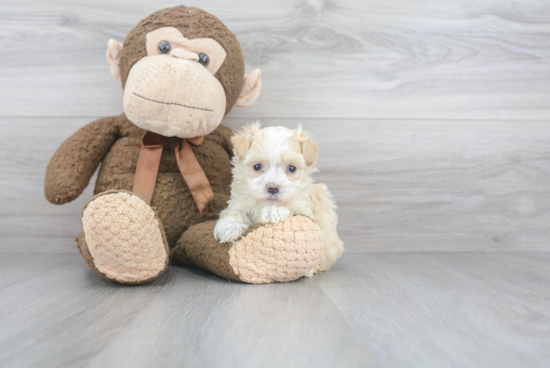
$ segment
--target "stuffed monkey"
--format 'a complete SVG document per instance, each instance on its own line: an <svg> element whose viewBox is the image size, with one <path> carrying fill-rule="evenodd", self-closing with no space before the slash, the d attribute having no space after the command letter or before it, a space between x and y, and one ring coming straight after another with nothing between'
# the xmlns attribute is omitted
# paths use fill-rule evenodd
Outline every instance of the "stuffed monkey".
<svg viewBox="0 0 550 368"><path fill-rule="evenodd" d="M202 268L223 277L249 283L265 283L291 281L303 276L317 264L322 256L323 246L319 228L309 218L297 216L281 223L251 227L237 242L220 244L213 236L213 230L220 211L226 207L230 194L232 145L230 139L233 131L219 124L233 106L248 106L257 99L261 86L261 75L259 69L244 75L244 61L239 43L232 32L216 17L198 8L179 6L158 11L139 22L126 38L124 45L112 39L108 44L107 57L113 77L122 83L124 113L118 116L101 118L81 128L63 143L54 154L47 168L45 183L45 196L52 203L61 205L79 197L100 164L94 195L85 205L82 212L83 230L77 239L77 246L89 267L106 279L125 284L139 284L153 281L165 271L169 262Z"/></svg>

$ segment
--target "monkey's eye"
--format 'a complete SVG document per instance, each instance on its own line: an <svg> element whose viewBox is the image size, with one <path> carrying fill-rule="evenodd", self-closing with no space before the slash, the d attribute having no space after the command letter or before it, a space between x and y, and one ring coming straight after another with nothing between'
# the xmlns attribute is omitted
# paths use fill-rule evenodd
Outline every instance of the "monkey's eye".
<svg viewBox="0 0 550 368"><path fill-rule="evenodd" d="M199 54L199 58L198 62L203 65L206 66L208 65L209 61L209 56L206 54L201 54L203 53Z"/></svg>
<svg viewBox="0 0 550 368"><path fill-rule="evenodd" d="M158 49L159 53L164 54L168 54L171 50L171 44L167 41L160 41L158 45Z"/></svg>
<svg viewBox="0 0 550 368"><path fill-rule="evenodd" d="M291 165L288 167L288 171L291 173L294 173L296 171L296 167Z"/></svg>
<svg viewBox="0 0 550 368"><path fill-rule="evenodd" d="M260 164L255 164L257 165L253 165L255 166L253 167L255 171L258 171L262 169L262 165Z"/></svg>

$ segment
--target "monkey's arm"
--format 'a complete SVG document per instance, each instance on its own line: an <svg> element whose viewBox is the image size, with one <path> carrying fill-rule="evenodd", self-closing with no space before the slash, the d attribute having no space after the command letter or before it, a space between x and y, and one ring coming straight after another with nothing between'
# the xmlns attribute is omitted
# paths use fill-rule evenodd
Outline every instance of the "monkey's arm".
<svg viewBox="0 0 550 368"><path fill-rule="evenodd" d="M81 128L70 137L56 150L47 167L45 181L45 198L53 204L64 204L77 198L88 184L93 174L104 157L114 143L118 132L118 127L115 123L115 117L106 117L97 120Z"/></svg>
<svg viewBox="0 0 550 368"><path fill-rule="evenodd" d="M223 125L219 125L219 126L215 131L219 138L219 142L226 151L227 151L231 159L233 156L233 145L231 141L231 137L233 134L233 130Z"/></svg>

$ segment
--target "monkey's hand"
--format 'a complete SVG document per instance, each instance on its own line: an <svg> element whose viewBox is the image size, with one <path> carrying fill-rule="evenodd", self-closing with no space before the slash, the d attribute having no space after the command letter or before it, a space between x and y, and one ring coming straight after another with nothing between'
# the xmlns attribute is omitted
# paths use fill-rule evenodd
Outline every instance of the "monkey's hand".
<svg viewBox="0 0 550 368"><path fill-rule="evenodd" d="M219 220L216 225L214 231L214 237L222 243L235 241L239 239L249 227L249 224L242 222L239 218L232 216L228 216Z"/></svg>
<svg viewBox="0 0 550 368"><path fill-rule="evenodd" d="M47 200L54 204L64 204L77 198L88 184L99 164L113 144L118 133L118 128L115 123L115 117L106 117L95 121L81 128L65 141L57 150L52 157L47 167L45 181L45 195Z"/></svg>

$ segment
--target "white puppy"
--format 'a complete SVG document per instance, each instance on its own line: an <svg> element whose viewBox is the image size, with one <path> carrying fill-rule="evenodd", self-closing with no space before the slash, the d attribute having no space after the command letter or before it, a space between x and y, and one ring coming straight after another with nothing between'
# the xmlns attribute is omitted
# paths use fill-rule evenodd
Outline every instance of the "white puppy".
<svg viewBox="0 0 550 368"><path fill-rule="evenodd" d="M325 252L321 261L312 271L316 273L326 270L338 259L343 250L343 243L338 236L336 228L337 223L336 206L325 184L313 184L311 174L317 171L314 165L318 156L318 144L309 137L300 127L296 130L278 126L260 129L260 123L254 123L245 127L242 132L232 137L235 155L232 160L233 166L233 181L231 185L231 196L228 207L220 213L220 218L215 227L214 235L220 242L230 242L238 240L251 224L260 223L281 222L295 215L303 215L312 219L321 229L324 241Z"/></svg>

